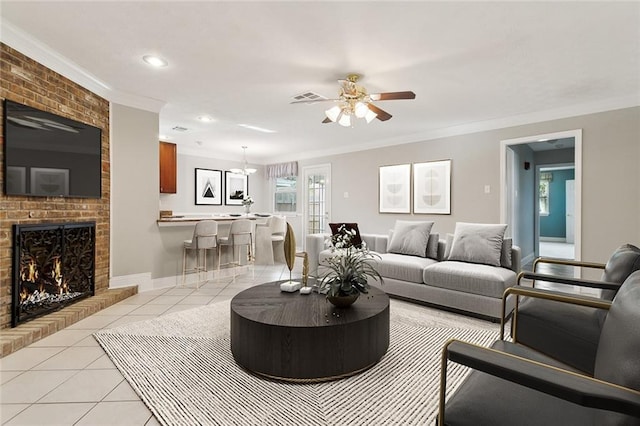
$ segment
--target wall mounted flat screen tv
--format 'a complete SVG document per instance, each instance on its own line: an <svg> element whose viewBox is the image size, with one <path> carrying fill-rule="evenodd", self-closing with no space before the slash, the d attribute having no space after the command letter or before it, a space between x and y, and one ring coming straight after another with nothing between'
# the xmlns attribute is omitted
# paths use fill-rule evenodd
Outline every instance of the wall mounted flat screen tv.
<svg viewBox="0 0 640 426"><path fill-rule="evenodd" d="M97 198L101 198L101 129L8 100L4 101L4 160L5 195Z"/></svg>

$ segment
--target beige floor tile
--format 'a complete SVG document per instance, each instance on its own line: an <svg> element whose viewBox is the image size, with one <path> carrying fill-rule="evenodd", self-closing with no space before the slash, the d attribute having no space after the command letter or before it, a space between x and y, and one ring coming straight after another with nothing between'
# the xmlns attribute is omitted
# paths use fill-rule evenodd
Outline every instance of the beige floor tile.
<svg viewBox="0 0 640 426"><path fill-rule="evenodd" d="M145 425L153 415L151 413L141 401L124 401L122 402L102 402L98 404L84 417L75 425L79 426L97 426L101 425L110 426L116 426L120 425L127 426Z"/></svg>
<svg viewBox="0 0 640 426"><path fill-rule="evenodd" d="M57 370L53 371L28 371L23 373L0 387L0 399L3 404L12 403L33 403L37 401L52 390L56 388L75 374L77 374L79 370Z"/></svg>
<svg viewBox="0 0 640 426"><path fill-rule="evenodd" d="M4 425L11 419L30 406L30 404L0 404L0 424Z"/></svg>
<svg viewBox="0 0 640 426"><path fill-rule="evenodd" d="M180 295L185 296L192 294L195 290L190 288L184 287L176 287L167 291L164 295L167 296L176 296Z"/></svg>
<svg viewBox="0 0 640 426"><path fill-rule="evenodd" d="M116 369L116 366L106 354L104 354L101 356L96 360L87 366L85 369Z"/></svg>
<svg viewBox="0 0 640 426"><path fill-rule="evenodd" d="M175 305L170 308L161 315L165 315L170 314L172 313L186 310L193 309L201 305Z"/></svg>
<svg viewBox="0 0 640 426"><path fill-rule="evenodd" d="M145 424L145 426L161 426L157 419L156 418L152 416Z"/></svg>
<svg viewBox="0 0 640 426"><path fill-rule="evenodd" d="M64 402L99 402L117 387L124 378L118 370L83 370L78 373L62 384L54 389L37 402L41 403Z"/></svg>
<svg viewBox="0 0 640 426"><path fill-rule="evenodd" d="M30 345L29 347L61 347L72 346L93 333L93 330L85 330L81 329L77 330L64 329Z"/></svg>
<svg viewBox="0 0 640 426"><path fill-rule="evenodd" d="M130 297L120 302L119 303L118 305L122 304L126 305L131 304L139 305L143 305L154 299L159 296L150 294L148 292L144 292Z"/></svg>
<svg viewBox="0 0 640 426"><path fill-rule="evenodd" d="M104 351L99 347L77 347L70 347L51 357L33 368L33 370L77 370L85 368L104 354Z"/></svg>
<svg viewBox="0 0 640 426"><path fill-rule="evenodd" d="M173 305L180 302L181 300L185 298L185 296L183 295L163 295L157 297L149 302L148 302L147 306L152 305Z"/></svg>
<svg viewBox="0 0 640 426"><path fill-rule="evenodd" d="M94 335L90 335L88 336L72 346L79 347L98 347L99 345L98 343L93 336Z"/></svg>
<svg viewBox="0 0 640 426"><path fill-rule="evenodd" d="M64 350L64 347L36 347L30 346L0 359L0 370L5 371L23 371L31 369Z"/></svg>
<svg viewBox="0 0 640 426"><path fill-rule="evenodd" d="M67 329L100 329L106 326L112 322L120 318L123 315L102 315L98 316L96 315L92 315L87 318L80 321L66 328Z"/></svg>
<svg viewBox="0 0 640 426"><path fill-rule="evenodd" d="M95 406L95 403L66 403L64 404L34 404L30 406L11 419L6 425L20 425L24 426L29 425L37 426L48 425L72 425L86 414L90 410Z"/></svg>
<svg viewBox="0 0 640 426"><path fill-rule="evenodd" d="M103 401L140 401L140 398L126 380L123 380L120 384L103 399Z"/></svg>
<svg viewBox="0 0 640 426"><path fill-rule="evenodd" d="M98 312L93 316L102 316L104 315L109 316L116 315L114 316L126 315L128 314L142 305L142 303L138 304L128 303L123 303L128 301L132 298L129 298Z"/></svg>
<svg viewBox="0 0 640 426"><path fill-rule="evenodd" d="M198 295L193 295L185 297L184 299L180 301L180 305L205 305L209 303L213 298L213 297L214 296L210 295L196 294Z"/></svg>
<svg viewBox="0 0 640 426"><path fill-rule="evenodd" d="M24 372L22 371L0 371L0 384L4 384L18 376Z"/></svg>
<svg viewBox="0 0 640 426"><path fill-rule="evenodd" d="M131 315L159 315L166 311L171 305L157 304L148 304L140 307L134 311L132 311Z"/></svg>

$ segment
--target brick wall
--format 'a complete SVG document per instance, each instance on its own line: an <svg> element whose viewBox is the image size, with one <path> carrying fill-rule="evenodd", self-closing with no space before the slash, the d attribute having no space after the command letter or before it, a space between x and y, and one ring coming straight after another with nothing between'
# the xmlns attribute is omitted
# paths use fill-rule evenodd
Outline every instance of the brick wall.
<svg viewBox="0 0 640 426"><path fill-rule="evenodd" d="M109 116L109 102L0 42L0 98L8 99L97 127L102 130L102 198L95 199L44 197L4 196L4 155L3 124L0 120L0 230L0 328L10 327L11 311L12 245L12 224L88 221L96 221L96 295L107 290L109 277L110 195Z"/></svg>

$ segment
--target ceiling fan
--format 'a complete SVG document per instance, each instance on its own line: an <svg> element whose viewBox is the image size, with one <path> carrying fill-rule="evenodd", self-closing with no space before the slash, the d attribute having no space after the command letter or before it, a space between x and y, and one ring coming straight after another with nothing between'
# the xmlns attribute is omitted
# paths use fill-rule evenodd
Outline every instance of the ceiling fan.
<svg viewBox="0 0 640 426"><path fill-rule="evenodd" d="M339 103L325 111L326 118L321 122L324 123L336 122L345 127L351 126L352 122L352 117L363 118L369 123L376 118L381 121L386 121L393 117L392 115L373 104L372 101L400 100L401 99L415 99L415 93L411 91L391 92L369 94L363 86L356 84L361 76L358 74L349 74L346 79L342 79L338 80L340 87L338 98L334 99L315 99L297 100L290 103L311 103L331 101Z"/></svg>

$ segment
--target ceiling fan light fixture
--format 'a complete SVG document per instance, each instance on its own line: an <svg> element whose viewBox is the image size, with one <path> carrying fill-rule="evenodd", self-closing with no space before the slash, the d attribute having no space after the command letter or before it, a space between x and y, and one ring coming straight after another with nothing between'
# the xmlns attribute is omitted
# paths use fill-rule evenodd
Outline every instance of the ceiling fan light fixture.
<svg viewBox="0 0 640 426"><path fill-rule="evenodd" d="M360 101L355 104L354 112L355 110L355 116L358 118L365 118L368 111L370 111L366 103Z"/></svg>
<svg viewBox="0 0 640 426"><path fill-rule="evenodd" d="M351 126L351 114L343 110L343 111L339 120L338 119L338 123L342 126L347 127Z"/></svg>
<svg viewBox="0 0 640 426"><path fill-rule="evenodd" d="M369 123L374 120L377 116L377 114L369 109L367 107L367 111L364 117L367 123Z"/></svg>
<svg viewBox="0 0 640 426"><path fill-rule="evenodd" d="M331 108L325 111L325 115L333 122L339 121L338 120L338 119L342 111L342 109L337 105L336 105Z"/></svg>

